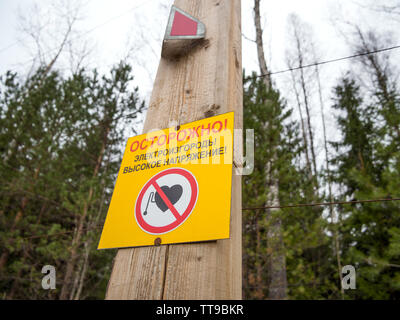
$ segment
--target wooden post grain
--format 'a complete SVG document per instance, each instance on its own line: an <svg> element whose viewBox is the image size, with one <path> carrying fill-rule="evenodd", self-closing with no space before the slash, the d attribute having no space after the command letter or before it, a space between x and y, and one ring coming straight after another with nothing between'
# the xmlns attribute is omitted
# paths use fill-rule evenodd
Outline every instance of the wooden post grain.
<svg viewBox="0 0 400 320"><path fill-rule="evenodd" d="M206 39L186 55L174 60L161 58L144 126L143 134L153 129L162 129L232 111L235 111L235 129L242 129L242 75L241 52L241 15L240 0L175 0L176 6L201 20L206 26ZM105 299L241 299L242 292L241 205L241 177L233 173L232 180L230 239L205 242L120 249L116 256Z"/></svg>

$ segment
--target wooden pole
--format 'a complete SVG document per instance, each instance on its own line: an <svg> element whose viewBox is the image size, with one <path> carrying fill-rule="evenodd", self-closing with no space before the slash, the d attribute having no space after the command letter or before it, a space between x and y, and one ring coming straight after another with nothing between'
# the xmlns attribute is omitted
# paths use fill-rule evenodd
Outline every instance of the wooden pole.
<svg viewBox="0 0 400 320"><path fill-rule="evenodd" d="M175 0L175 5L203 22L206 27L206 37L202 44L198 46L186 55L174 60L161 58L144 126L143 134L155 128L162 129L232 111L235 111L235 129L242 129L242 74L241 51L241 13L240 0ZM241 176L232 174L231 222L229 239L206 242L119 249L116 256L105 299L241 299L242 294L241 189ZM238 162L234 155L234 164Z"/></svg>

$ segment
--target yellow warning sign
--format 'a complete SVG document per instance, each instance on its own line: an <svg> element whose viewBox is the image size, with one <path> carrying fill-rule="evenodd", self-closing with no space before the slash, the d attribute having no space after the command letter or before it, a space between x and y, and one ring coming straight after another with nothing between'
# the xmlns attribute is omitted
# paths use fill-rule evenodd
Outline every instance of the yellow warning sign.
<svg viewBox="0 0 400 320"><path fill-rule="evenodd" d="M234 114L232 112L182 125L178 128L171 128L129 138L125 150L98 248L102 249L154 245L156 238L161 244L191 242L229 238L232 168Z"/></svg>

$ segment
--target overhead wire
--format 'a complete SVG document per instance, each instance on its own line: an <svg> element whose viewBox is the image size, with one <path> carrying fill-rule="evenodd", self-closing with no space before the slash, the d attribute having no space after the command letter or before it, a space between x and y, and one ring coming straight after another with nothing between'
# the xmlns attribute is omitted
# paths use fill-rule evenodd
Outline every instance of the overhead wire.
<svg viewBox="0 0 400 320"><path fill-rule="evenodd" d="M259 74L254 76L256 78L264 77L272 75L280 74L284 73L298 70L311 67L327 64L341 61L355 58L367 55L380 53L383 52L398 49L400 48L400 45L378 49L371 51L359 53L347 56L322 61L308 64L299 66L298 67L290 68L272 72L269 72L265 74ZM251 78L253 76L248 76Z"/></svg>
<svg viewBox="0 0 400 320"><path fill-rule="evenodd" d="M362 200L342 201L328 202L318 203L314 203L296 204L280 206L270 206L254 207L244 208L241 210L250 210L271 209L277 209L290 208L303 207L324 206L333 205L354 204L366 203L381 202L396 201L400 201L400 198L389 198L385 199L372 199Z"/></svg>
<svg viewBox="0 0 400 320"><path fill-rule="evenodd" d="M298 204L279 206L270 206L254 207L250 207L242 208L242 211L254 210L271 209L280 209L302 207L324 206L331 205L344 205L349 204L372 203L393 201L400 201L400 198L388 198L386 199L370 199L364 200L342 201L330 202L316 203L312 203ZM33 235L25 237L21 237L20 239L25 240L31 239L46 238L57 236L61 236L75 232L74 230L65 231L51 234L39 235ZM93 226L82 229L88 231L104 227L102 225L95 225Z"/></svg>
<svg viewBox="0 0 400 320"><path fill-rule="evenodd" d="M144 1L138 5L134 6L120 14L109 19L80 34L74 37L73 40L79 39L80 38L108 24L113 21L118 19L139 8L150 2L152 0L146 0ZM19 43L18 42L18 41L5 47L0 49L0 53L7 50L12 47ZM35 57L34 57L20 64L24 65L35 60L37 58ZM59 47L48 50L47 54L59 49ZM71 42L72 40L71 39L66 42Z"/></svg>
<svg viewBox="0 0 400 320"><path fill-rule="evenodd" d="M368 203L378 202L399 201L400 198L390 198L386 199L369 199L365 200L343 201L316 203L293 204L289 205L277 206L248 207L241 209L244 211L252 210L269 209L280 209L302 207L324 206L333 205L353 204ZM254 77L258 78L267 76L272 75L280 74L297 70L305 68L327 64L355 58L362 56L398 49L400 48L400 45L378 49L372 51L364 52L342 57L322 61L309 64L268 73L264 74L255 75ZM77 38L89 33L111 22L142 6L149 1L145 1L140 4L117 16L111 18L103 23L96 26L84 33L78 36ZM53 236L58 234L54 234L52 235L46 235L26 237L24 239L36 238ZM59 234L67 234L72 232L67 231ZM0 49L0 53L8 48Z"/></svg>
<svg viewBox="0 0 400 320"><path fill-rule="evenodd" d="M362 56L398 49L400 48L400 45L396 45L394 46L388 47L374 50L366 52L359 53L347 56L326 60L308 64L282 70L269 72L265 74L259 74L255 76L257 78L289 72L311 67L337 62L350 59L356 58ZM90 29L82 34L75 37L74 40L75 40L115 20L141 7L150 1L145 1L140 4L118 15L113 17L98 25ZM1 49L0 48L0 53L8 49L16 44L15 43ZM32 58L21 64L25 64L36 59ZM48 53L58 49L58 47L46 52Z"/></svg>

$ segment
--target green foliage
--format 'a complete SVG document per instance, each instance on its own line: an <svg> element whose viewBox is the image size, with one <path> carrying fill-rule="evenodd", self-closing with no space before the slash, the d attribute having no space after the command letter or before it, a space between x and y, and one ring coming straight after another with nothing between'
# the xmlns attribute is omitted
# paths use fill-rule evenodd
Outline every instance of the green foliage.
<svg viewBox="0 0 400 320"><path fill-rule="evenodd" d="M243 177L243 207L262 207L266 205L270 188L267 174L269 165L276 173L279 184L279 200L282 205L329 201L336 199L345 201L358 200L400 198L400 137L399 133L400 123L400 103L394 85L390 83L390 78L381 76L375 92L368 96L361 93L361 89L349 72L342 78L334 89L333 106L337 113L336 120L342 138L332 143L336 155L330 160L331 172L321 172L320 188L332 182L335 187L334 199L318 194L314 187L313 179L301 159L305 151L295 123L290 120L290 110L276 90L266 90L263 81L254 76L245 79L244 96L244 123L246 129L255 129L255 169L252 175ZM400 299L400 205L398 201L386 201L333 206L323 209L316 207L294 207L271 211L267 209L247 210L243 214L244 296L249 299L265 299L268 295L269 274L268 261L272 256L267 241L267 232L273 227L267 222L271 217L280 220L286 260L287 296L292 299ZM340 277L341 268L347 264L356 268L356 290L341 291Z"/></svg>
<svg viewBox="0 0 400 320"><path fill-rule="evenodd" d="M0 189L0 240L1 244L0 292L5 298L34 299L47 298L56 299L64 289L67 298L103 298L114 252L110 251L97 251L97 244L121 158L122 147L127 134L135 133L132 121L144 108L144 104L139 102L138 89L130 86L132 78L130 65L122 63L112 69L109 75L100 77L96 71L91 73L83 70L65 79L56 71L47 74L41 69L24 82L16 74L9 72L2 78L0 86L0 178L2 182ZM55 265L57 274L57 289L48 291L41 289L41 268L45 265ZM70 278L65 274L69 266L73 269Z"/></svg>
<svg viewBox="0 0 400 320"><path fill-rule="evenodd" d="M377 118L379 114L383 115L393 108L399 109L398 101L383 101L379 104L366 105L360 97L360 88L350 76L346 74L335 89L335 108L343 113L336 118L344 138L339 142L334 144L339 154L334 161L337 168L335 179L342 186L340 198L354 200L392 198L399 197L399 186L400 178L398 153L393 151L398 150L399 140L392 135L391 127L396 118L392 118L388 123L383 116L379 121L372 121ZM340 207L341 221L341 251L343 255L343 264L350 264L356 266L357 274L357 290L352 290L345 296L355 299L396 299L400 297L399 285L400 261L399 248L400 206L398 202L379 202L348 205ZM377 87L377 95L380 95Z"/></svg>
<svg viewBox="0 0 400 320"><path fill-rule="evenodd" d="M245 211L243 215L244 288L245 297L249 299L265 299L268 292L268 269L265 264L271 257L266 239L266 234L271 226L267 222L267 215L271 214L272 221L278 217L282 222L281 226L285 248L287 281L288 285L287 293L289 298L296 299L318 299L330 297L327 288L335 288L330 282L326 283L324 276L333 272L328 258L330 253L329 239L323 232L325 222L322 218L322 211L317 208L292 208L272 211L267 210ZM244 128L249 129L254 129L255 139L255 169L251 175L243 177L243 207L260 207L265 206L270 188L267 175L266 164L271 163L271 170L275 170L279 184L279 199L281 204L304 203L310 200L310 195L318 199L313 190L313 183L310 179L306 168L298 165L304 148L299 137L298 126L290 120L291 110L281 98L279 92L273 89L267 90L262 79L257 79L253 73L253 77L245 78L244 101ZM274 159L274 152L278 155Z"/></svg>
<svg viewBox="0 0 400 320"><path fill-rule="evenodd" d="M120 163L125 137L134 133L132 122L145 106L138 100L138 88L131 88L132 71L129 65L121 63L106 76L83 70L65 79L57 72L46 73L41 69L24 82L13 72L6 73L0 80L0 208L0 297L6 299L56 299L60 298L99 299L104 298L114 254L113 250L97 251L97 244ZM255 131L255 165L253 174L243 177L243 207L264 207L269 203L274 180L278 182L278 197L281 205L335 201L400 198L400 103L395 81L385 74L374 72L374 90L368 96L350 73L342 77L333 91L333 102L340 139L331 142L335 156L329 161L330 172L321 170L317 177L312 176L304 161L305 147L300 137L297 123L291 117L292 109L274 88L267 90L262 79L253 75L244 80L244 127ZM400 299L400 204L397 200L321 207L315 206L249 210L243 211L243 289L245 299L264 299L268 297L271 275L269 264L275 254L271 250L273 241L282 241L287 286L286 291L288 299ZM353 265L356 270L356 290L340 291L340 266ZM57 267L57 289L46 291L41 288L41 268L48 264ZM333 199L324 191L331 183L334 190ZM280 229L275 238L268 233Z"/></svg>

